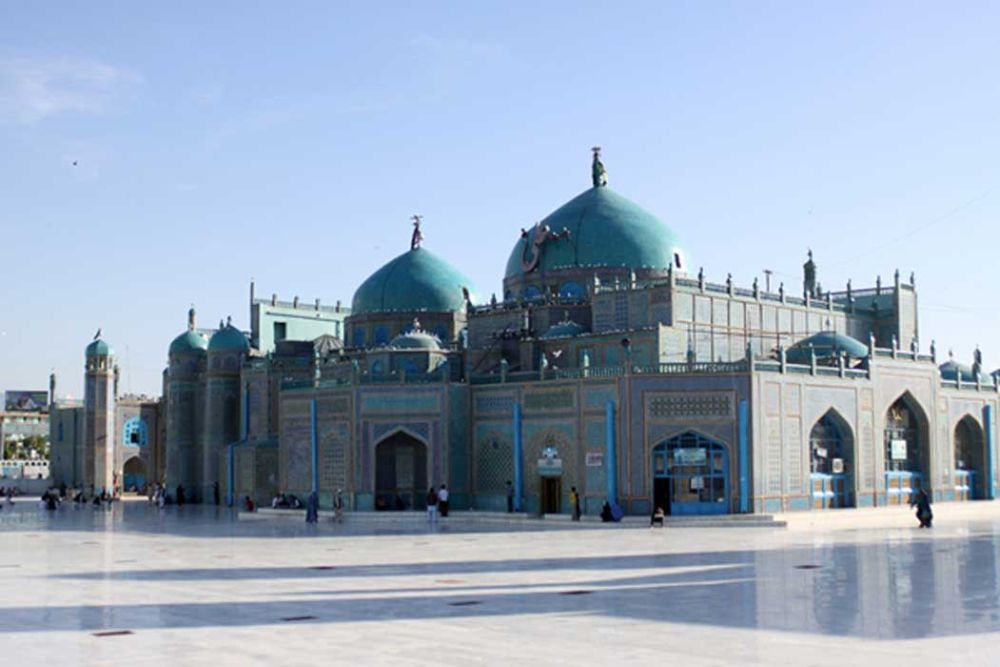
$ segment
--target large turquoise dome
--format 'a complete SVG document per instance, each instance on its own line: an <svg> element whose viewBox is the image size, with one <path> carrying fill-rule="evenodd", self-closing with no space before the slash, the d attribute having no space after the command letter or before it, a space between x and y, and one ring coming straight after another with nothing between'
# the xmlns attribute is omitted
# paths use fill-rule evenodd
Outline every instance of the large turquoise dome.
<svg viewBox="0 0 1000 667"><path fill-rule="evenodd" d="M371 313L424 311L431 312L461 311L465 306L463 287L472 292L472 285L468 278L448 263L424 248L419 247L408 251L390 261L364 281L354 294L352 305L352 315Z"/></svg>
<svg viewBox="0 0 1000 667"><path fill-rule="evenodd" d="M536 228L532 229L517 242L508 260L505 277L512 278L528 273L577 268L617 268L666 270L670 267L687 270L687 258L677 237L669 227L652 214L605 186L595 186L566 203L539 222L539 228L549 227L550 237L540 243L540 256L533 267ZM564 228L569 232L568 237L556 238Z"/></svg>
<svg viewBox="0 0 1000 667"><path fill-rule="evenodd" d="M168 352L169 356L175 356L187 354L204 354L208 346L208 341L205 336L192 330L188 330L179 335L171 342Z"/></svg>

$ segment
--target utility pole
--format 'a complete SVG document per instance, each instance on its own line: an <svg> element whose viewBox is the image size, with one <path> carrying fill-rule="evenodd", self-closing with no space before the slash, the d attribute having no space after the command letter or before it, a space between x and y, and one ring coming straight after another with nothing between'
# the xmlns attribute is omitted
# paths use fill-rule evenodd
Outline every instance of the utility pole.
<svg viewBox="0 0 1000 667"><path fill-rule="evenodd" d="M765 275L765 290L768 294L771 291L770 286L770 279L773 271L769 269L764 269L763 271Z"/></svg>

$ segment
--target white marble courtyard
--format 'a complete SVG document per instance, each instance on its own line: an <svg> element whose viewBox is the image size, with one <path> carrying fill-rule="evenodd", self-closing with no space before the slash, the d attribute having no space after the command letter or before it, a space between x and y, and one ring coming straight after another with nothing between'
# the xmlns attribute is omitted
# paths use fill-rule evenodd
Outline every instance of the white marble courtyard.
<svg viewBox="0 0 1000 667"><path fill-rule="evenodd" d="M999 558L1000 512L993 502L953 511L939 504L933 531L918 531L904 515L842 514L810 528L652 528L556 525L542 529L444 525L430 531L421 523L324 523L312 528L291 520L238 521L225 509L189 507L157 510L140 501L119 504L112 512L69 505L51 514L24 500L0 511L0 644L5 664L97 665L517 664L817 665L920 664L990 665L1000 662Z"/></svg>

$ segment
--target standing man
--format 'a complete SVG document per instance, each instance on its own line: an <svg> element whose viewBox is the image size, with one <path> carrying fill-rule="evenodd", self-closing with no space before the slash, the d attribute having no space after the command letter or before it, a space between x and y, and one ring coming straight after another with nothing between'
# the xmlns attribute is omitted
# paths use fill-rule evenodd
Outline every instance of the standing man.
<svg viewBox="0 0 1000 667"><path fill-rule="evenodd" d="M442 518L448 517L449 505L448 499L449 497L449 493L445 484L442 484L438 493L438 507Z"/></svg>
<svg viewBox="0 0 1000 667"><path fill-rule="evenodd" d="M334 501L334 520L338 523L342 523L344 508L344 502L341 488L337 489Z"/></svg>
<svg viewBox="0 0 1000 667"><path fill-rule="evenodd" d="M507 479L506 484L507 513L513 513L514 509L514 490L511 481Z"/></svg>
<svg viewBox="0 0 1000 667"><path fill-rule="evenodd" d="M579 495L575 486L571 486L571 490L570 499L572 507L572 521L579 521L581 514L580 508Z"/></svg>
<svg viewBox="0 0 1000 667"><path fill-rule="evenodd" d="M428 522L432 524L436 523L437 504L439 499L434 487L432 485L429 489L426 499L428 518Z"/></svg>
<svg viewBox="0 0 1000 667"><path fill-rule="evenodd" d="M318 511L319 509L318 494L315 490L310 493L307 500L306 523L318 523Z"/></svg>

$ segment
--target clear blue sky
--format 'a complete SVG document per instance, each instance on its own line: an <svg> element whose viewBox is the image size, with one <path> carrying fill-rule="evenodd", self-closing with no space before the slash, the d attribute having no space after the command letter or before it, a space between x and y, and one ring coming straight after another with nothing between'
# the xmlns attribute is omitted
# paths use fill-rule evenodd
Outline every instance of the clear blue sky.
<svg viewBox="0 0 1000 667"><path fill-rule="evenodd" d="M246 328L248 280L255 276L259 293L347 302L365 276L408 247L411 213L425 215L425 245L470 275L480 295L499 291L505 260L520 230L589 186L589 147L601 144L613 188L660 216L682 236L691 262L719 282L729 273L746 286L766 268L797 290L806 247L814 248L824 288L872 285L877 274L917 271L922 340L967 361L979 342L989 368L1000 364L1000 308L992 281L1000 210L1000 9L996 3L850 2L454 3L210 2L135 3L129 2L4 3L0 9L0 225L3 249L0 325L0 388L45 388L50 368L60 375L60 394L82 394L83 349L99 326L121 357L124 389L159 395L168 342L184 328L187 306L194 301L204 324L231 315Z"/></svg>

